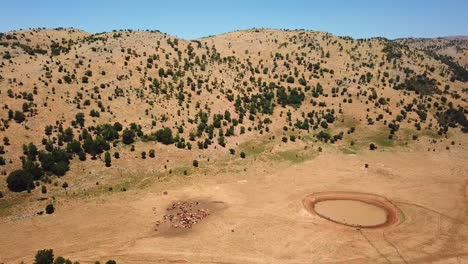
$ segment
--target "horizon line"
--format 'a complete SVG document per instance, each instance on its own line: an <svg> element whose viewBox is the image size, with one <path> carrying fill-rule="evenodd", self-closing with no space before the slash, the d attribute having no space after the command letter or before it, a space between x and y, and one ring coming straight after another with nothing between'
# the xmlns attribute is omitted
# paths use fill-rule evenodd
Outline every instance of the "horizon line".
<svg viewBox="0 0 468 264"><path fill-rule="evenodd" d="M96 35L115 32L127 31L132 32L132 31L139 32L156 32L181 39L189 41L202 39L212 37L218 36L235 32L257 30L265 30L288 31L320 32L333 35L339 37L346 38L350 38L355 40L370 39L385 39L389 40L412 39L437 39L460 38L468 38L468 35L459 34L429 37L407 36L404 37L390 38L382 36L362 37L353 37L348 35L344 35L336 34L331 32L320 30L309 29L301 28L282 28L260 27L254 27L241 29L237 29L223 32L215 34L206 35L201 37L195 38L186 38L169 33L156 29L133 29L129 28L123 29L114 29L107 31L102 31L96 32L90 31L77 27L67 27L35 27L14 29L7 31L0 31L0 33L6 34L11 33L23 31L34 30L63 30L70 29L79 30L87 33L91 35Z"/></svg>

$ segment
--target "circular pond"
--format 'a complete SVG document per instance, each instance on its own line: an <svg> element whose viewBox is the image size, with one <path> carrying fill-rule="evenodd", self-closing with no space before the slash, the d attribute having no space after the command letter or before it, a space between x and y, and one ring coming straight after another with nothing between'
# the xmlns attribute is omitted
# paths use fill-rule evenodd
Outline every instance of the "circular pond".
<svg viewBox="0 0 468 264"><path fill-rule="evenodd" d="M389 200L384 197L376 195L364 193L344 192L322 192L309 195L304 198L303 203L306 209L311 213L334 223L352 227L373 228L385 227L399 223L399 211Z"/></svg>
<svg viewBox="0 0 468 264"><path fill-rule="evenodd" d="M387 212L382 208L378 206L355 200L327 200L318 202L314 206L315 212L319 215L323 217L339 223L347 225L367 227L368 226L377 226L383 224L387 221Z"/></svg>

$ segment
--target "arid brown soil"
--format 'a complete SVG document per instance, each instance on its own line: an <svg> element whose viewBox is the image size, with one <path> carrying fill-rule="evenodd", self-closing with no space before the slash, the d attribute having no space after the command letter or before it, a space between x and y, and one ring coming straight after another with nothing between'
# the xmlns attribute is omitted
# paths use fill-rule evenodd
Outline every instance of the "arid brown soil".
<svg viewBox="0 0 468 264"><path fill-rule="evenodd" d="M62 201L53 215L35 216L12 219L0 224L2 243L0 247L1 263L18 263L23 260L29 263L38 248L54 248L54 253L79 260L85 264L112 258L121 263L211 263L215 262L240 263L461 263L468 261L468 210L467 167L464 153L454 151L446 154L402 151L346 155L327 150L327 152L300 164L280 163L257 159L238 171L214 172L208 175L178 176L158 181L142 189L135 189L82 199L72 198ZM372 193L386 197L400 210L403 217L399 223L383 228L352 228L330 222L305 210L302 200L309 194L343 190L352 193ZM223 210L215 211L204 203L202 208L210 208L210 215L190 229L172 229L189 230L181 235L159 235L154 229L156 221L168 213L167 208L177 201L223 201L226 205Z"/></svg>

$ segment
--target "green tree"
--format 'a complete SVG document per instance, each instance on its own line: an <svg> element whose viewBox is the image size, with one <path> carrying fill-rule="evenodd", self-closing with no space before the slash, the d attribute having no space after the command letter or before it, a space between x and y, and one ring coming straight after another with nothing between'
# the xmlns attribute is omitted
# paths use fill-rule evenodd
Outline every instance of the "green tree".
<svg viewBox="0 0 468 264"><path fill-rule="evenodd" d="M75 120L78 125L80 125L80 127L84 127L85 119L84 120L84 115L81 111L80 113L77 113L75 117Z"/></svg>
<svg viewBox="0 0 468 264"><path fill-rule="evenodd" d="M218 136L218 144L222 146L223 147L227 146L226 145L225 138L224 136L220 136L219 138Z"/></svg>
<svg viewBox="0 0 468 264"><path fill-rule="evenodd" d="M17 123L21 123L25 120L25 116L23 112L19 111L15 111L14 114L14 119Z"/></svg>
<svg viewBox="0 0 468 264"><path fill-rule="evenodd" d="M55 208L54 208L53 204L48 204L45 209L46 214L53 214L55 212Z"/></svg>
<svg viewBox="0 0 468 264"><path fill-rule="evenodd" d="M64 81L68 84L70 84L72 81L71 77L67 75L63 77Z"/></svg>
<svg viewBox="0 0 468 264"><path fill-rule="evenodd" d="M59 176L63 176L69 169L69 165L68 161L62 160L61 160L57 162L52 166L51 172L56 175Z"/></svg>
<svg viewBox="0 0 468 264"><path fill-rule="evenodd" d="M54 264L67 264L67 260L64 258L60 256L56 258L54 262Z"/></svg>
<svg viewBox="0 0 468 264"><path fill-rule="evenodd" d="M105 153L105 163L106 167L110 167L111 165L111 156L109 152L107 150Z"/></svg>
<svg viewBox="0 0 468 264"><path fill-rule="evenodd" d="M135 132L133 130L125 129L123 132L122 137L122 141L123 143L129 145L127 144L132 144L134 141L135 136Z"/></svg>
<svg viewBox="0 0 468 264"><path fill-rule="evenodd" d="M117 122L115 122L113 126L115 130L120 131L122 131L123 128L121 123Z"/></svg>
<svg viewBox="0 0 468 264"><path fill-rule="evenodd" d="M34 264L53 264L54 260L54 256L53 251L52 249L43 249L36 252Z"/></svg>
<svg viewBox="0 0 468 264"><path fill-rule="evenodd" d="M26 171L22 170L16 170L12 172L11 172L7 178L7 185L10 190L14 192L21 192L26 190L30 190L34 189L33 179L33 175L30 173Z"/></svg>
<svg viewBox="0 0 468 264"><path fill-rule="evenodd" d="M157 131L156 132L155 136L157 141L167 145L170 144L174 143L174 139L172 134L172 130L170 128L166 127Z"/></svg>
<svg viewBox="0 0 468 264"><path fill-rule="evenodd" d="M52 134L53 127L51 125L47 125L45 128L45 134L49 136L50 135Z"/></svg>

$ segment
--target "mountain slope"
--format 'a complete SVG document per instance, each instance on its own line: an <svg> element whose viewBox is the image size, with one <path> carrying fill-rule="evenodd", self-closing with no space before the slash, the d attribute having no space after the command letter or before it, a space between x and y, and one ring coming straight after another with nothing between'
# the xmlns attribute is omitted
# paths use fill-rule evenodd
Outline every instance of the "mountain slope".
<svg viewBox="0 0 468 264"><path fill-rule="evenodd" d="M16 197L6 189L26 190L42 184L61 192L59 187L50 186L48 178L58 176L74 182L69 188L93 188L95 180L91 175L103 175L102 182L114 181L120 167L130 171L145 168L162 172L178 168L178 163L190 163L197 158L215 159L242 151L242 146L250 141L268 139L281 149L307 145L308 140L349 148L376 149L407 144L420 138L453 140L461 137L468 129L466 117L467 101L467 83L462 77L464 72L433 56L410 40L389 41L381 38L361 40L339 37L324 32L257 29L238 31L192 41L181 39L156 31L117 31L92 35L76 29L38 30L7 32L1 35L0 100L2 104L0 135L4 139L2 156L7 163L0 168L6 176L18 169L20 182L0 183L0 190L9 197ZM155 150L158 155L149 165L146 156ZM457 55L457 62L464 62L468 55L464 52Z"/></svg>

